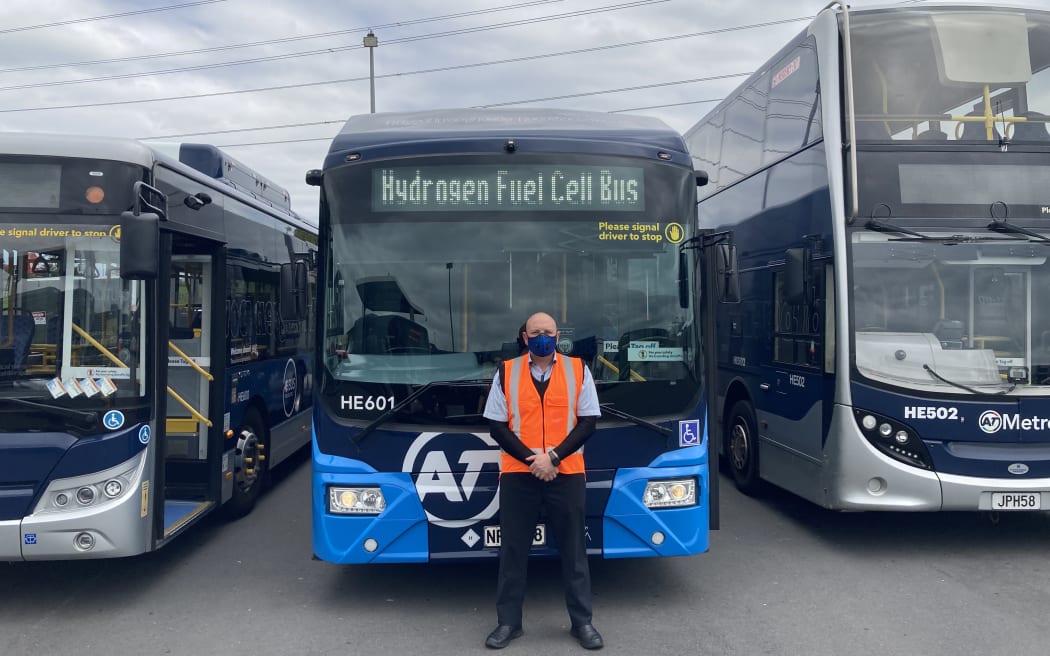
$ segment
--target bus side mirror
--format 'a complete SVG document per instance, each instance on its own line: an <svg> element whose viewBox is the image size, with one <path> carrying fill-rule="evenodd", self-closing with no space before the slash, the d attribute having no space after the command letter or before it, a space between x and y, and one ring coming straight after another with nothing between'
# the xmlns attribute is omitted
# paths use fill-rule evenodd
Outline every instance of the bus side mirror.
<svg viewBox="0 0 1050 656"><path fill-rule="evenodd" d="M716 251L716 259L717 273L721 282L719 289L719 301L723 303L739 303L741 298L737 260L737 249L735 245L727 244L718 244Z"/></svg>
<svg viewBox="0 0 1050 656"><path fill-rule="evenodd" d="M709 176L707 172L702 170L698 170L694 172L697 187L706 186L709 182Z"/></svg>
<svg viewBox="0 0 1050 656"><path fill-rule="evenodd" d="M684 309L689 307L689 297L688 260L685 250L679 250L678 257L678 297L680 307Z"/></svg>
<svg viewBox="0 0 1050 656"><path fill-rule="evenodd" d="M809 281L809 249L801 248L786 249L784 283L783 288L784 300L791 304L800 304L805 302L807 289Z"/></svg>
<svg viewBox="0 0 1050 656"><path fill-rule="evenodd" d="M160 247L159 242L159 228L160 216L155 213L135 213L131 211L122 212L120 227L120 275L122 279L133 280L155 280L159 274Z"/></svg>

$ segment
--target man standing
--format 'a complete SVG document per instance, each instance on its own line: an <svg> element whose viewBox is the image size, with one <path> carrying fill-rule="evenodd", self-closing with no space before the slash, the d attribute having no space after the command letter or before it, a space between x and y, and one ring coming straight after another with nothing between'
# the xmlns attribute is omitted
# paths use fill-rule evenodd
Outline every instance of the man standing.
<svg viewBox="0 0 1050 656"><path fill-rule="evenodd" d="M582 445L594 431L600 409L592 375L580 359L556 354L559 333L553 316L538 312L527 319L522 337L528 345L527 353L502 363L494 378L483 416L490 420L490 433L502 449L499 493L501 541L497 594L497 627L486 637L486 647L500 650L523 633L522 614L529 554L541 507L545 511L561 560L566 602L571 621L571 633L585 649L602 649L604 640L592 624L592 597L585 536L586 487Z"/></svg>

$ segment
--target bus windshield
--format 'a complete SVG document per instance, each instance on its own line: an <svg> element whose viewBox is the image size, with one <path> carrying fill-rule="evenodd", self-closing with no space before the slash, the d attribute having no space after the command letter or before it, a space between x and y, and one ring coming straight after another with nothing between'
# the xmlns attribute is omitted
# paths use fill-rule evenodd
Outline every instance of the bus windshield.
<svg viewBox="0 0 1050 656"><path fill-rule="evenodd" d="M558 156L557 164L522 155L521 164L487 174L477 157L467 167L455 157L429 158L420 167L398 161L396 168L360 165L331 170L326 175L327 202L333 218L326 295L327 373L344 393L382 395L389 385L422 385L434 381L471 380L488 382L498 362L522 354L519 333L528 314L545 310L557 319L560 331L559 352L584 358L598 384L600 399L625 412L649 416L681 411L697 400L696 345L688 339L691 310L678 306L677 246L690 231L695 184L687 168L613 157ZM480 408L451 405L432 420L473 413L480 422ZM405 191L386 209L376 198Z"/></svg>
<svg viewBox="0 0 1050 656"><path fill-rule="evenodd" d="M143 283L121 280L117 221L105 224L62 223L54 216L43 222L38 215L7 214L0 226L2 305L0 309L0 396L39 398L55 403L142 395L141 357L144 351L140 305L143 298Z"/></svg>
<svg viewBox="0 0 1050 656"><path fill-rule="evenodd" d="M863 12L851 19L852 56L857 140L971 141L999 143L1000 139L1016 142L1050 142L1050 53L1045 46L1050 40L1050 13L998 8L939 8L935 10L912 9Z"/></svg>
<svg viewBox="0 0 1050 656"><path fill-rule="evenodd" d="M858 371L870 380L914 390L954 393L1027 394L1050 395L1050 306L1044 297L1050 287L1049 244L1019 235L1000 235L992 232L940 233L926 230L922 234L936 239L909 239L861 230L853 234L852 311L855 339L855 360Z"/></svg>

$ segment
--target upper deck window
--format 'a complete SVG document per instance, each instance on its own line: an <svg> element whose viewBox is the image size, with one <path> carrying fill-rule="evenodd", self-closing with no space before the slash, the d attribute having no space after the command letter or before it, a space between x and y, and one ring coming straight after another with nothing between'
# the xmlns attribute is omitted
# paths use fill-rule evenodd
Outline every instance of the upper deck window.
<svg viewBox="0 0 1050 656"><path fill-rule="evenodd" d="M992 8L940 9L890 10L855 15L851 20L852 55L857 138L862 141L883 140L930 142L998 142L1004 138L1013 142L1050 143L1050 13Z"/></svg>

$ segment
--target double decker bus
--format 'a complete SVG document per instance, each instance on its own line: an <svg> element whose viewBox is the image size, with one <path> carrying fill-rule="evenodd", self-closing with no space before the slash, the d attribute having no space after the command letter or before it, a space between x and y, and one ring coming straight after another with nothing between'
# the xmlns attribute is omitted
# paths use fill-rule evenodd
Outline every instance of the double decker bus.
<svg viewBox="0 0 1050 656"><path fill-rule="evenodd" d="M322 170L309 171L306 182L321 186L320 233L319 379L315 389L313 461L313 550L320 559L336 563L377 563L496 558L499 544L498 489L500 452L482 415L496 366L524 352L517 338L528 315L543 310L555 317L560 329L559 353L581 358L595 379L603 416L586 446L588 554L610 558L682 555L707 551L710 519L709 475L697 323L687 284L679 285L679 248L694 231L696 177L680 136L657 119L555 110L442 110L353 116L333 141ZM535 539L535 555L555 554L541 520Z"/></svg>
<svg viewBox="0 0 1050 656"><path fill-rule="evenodd" d="M221 507L233 515L249 513L267 479L268 469L308 442L313 353L312 295L317 231L292 212L286 191L212 146L190 144L149 145L138 141L12 132L0 138L0 561L126 557L159 548L211 511Z"/></svg>
<svg viewBox="0 0 1050 656"><path fill-rule="evenodd" d="M853 11L836 1L685 135L695 163L709 171L710 184L699 192L700 226L732 232L738 249L740 304L726 307L717 324L718 375L713 380L719 442L738 487L752 493L768 482L833 509L1014 511L1050 508L1050 305L1042 301L1050 287L1050 123L1050 12L1001 6L913 4Z"/></svg>

